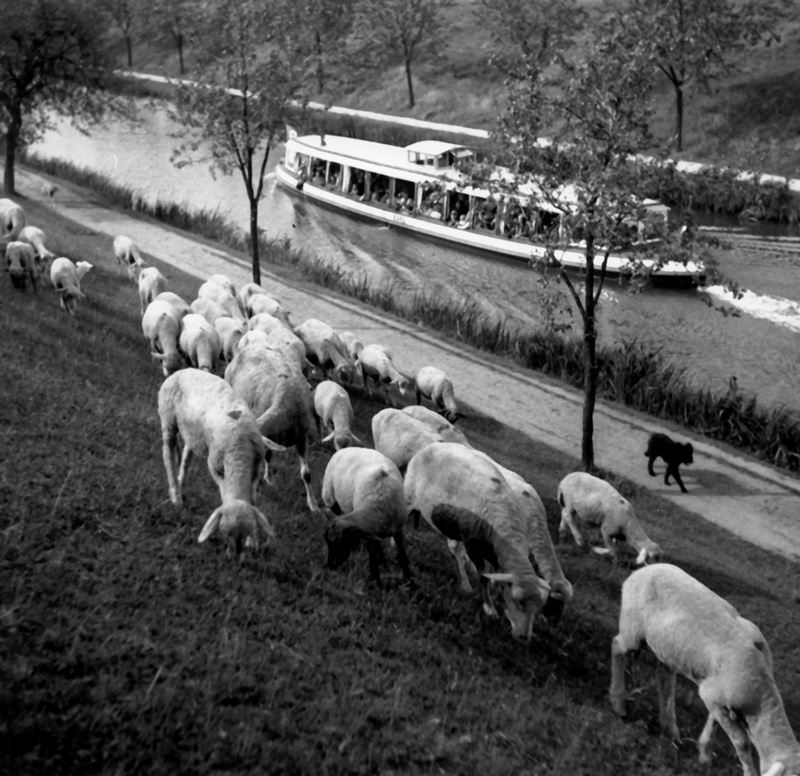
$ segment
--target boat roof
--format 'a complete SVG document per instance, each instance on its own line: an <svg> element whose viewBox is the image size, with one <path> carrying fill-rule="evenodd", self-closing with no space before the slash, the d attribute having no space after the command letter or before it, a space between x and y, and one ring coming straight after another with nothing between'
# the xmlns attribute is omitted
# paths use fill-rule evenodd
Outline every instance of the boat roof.
<svg viewBox="0 0 800 776"><path fill-rule="evenodd" d="M412 152L434 156L450 151L455 152L468 150L462 145L451 143L446 141L434 140L422 140L414 143L405 147L406 152Z"/></svg>

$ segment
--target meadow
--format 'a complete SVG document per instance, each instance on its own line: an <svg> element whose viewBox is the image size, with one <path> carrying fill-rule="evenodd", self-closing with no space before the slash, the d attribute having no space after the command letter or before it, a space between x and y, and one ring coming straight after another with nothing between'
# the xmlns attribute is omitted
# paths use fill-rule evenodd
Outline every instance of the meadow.
<svg viewBox="0 0 800 776"><path fill-rule="evenodd" d="M678 719L685 738L677 747L658 735L653 659L645 655L631 665L629 719L615 718L607 701L610 643L615 630L620 585L629 571L565 543L556 547L576 596L557 627L537 624L530 644L513 642L505 623L484 620L476 597L460 595L452 562L442 539L430 531L409 529L409 555L419 590L408 593L390 548L383 588L368 584L365 552L334 572L323 567L323 523L307 510L294 453L277 456L274 487L262 487L258 503L276 527L277 537L267 552L230 561L220 540L198 545L197 534L220 498L202 463L189 477L183 510L168 502L155 397L162 378L141 333L137 289L114 263L109 238L76 226L35 202L20 200L57 253L95 264L82 283L89 300L69 319L49 286L21 294L0 276L4 400L0 406L0 711L0 772L12 774L108 773L433 774L708 774L696 761L694 742L706 716L692 684L679 680ZM777 680L793 727L800 730L800 670L796 567L616 477L613 484L632 501L646 529L673 561L719 593L762 628L773 650ZM556 483L579 463L470 410L462 428L474 445L527 478L543 497L554 539L558 522ZM353 391L357 436L371 441L370 418L384 406ZM741 773L731 745L718 731L711 770L716 775ZM199 283L147 255L146 259L169 273L172 289L191 300ZM314 445L310 462L317 491L332 448Z"/></svg>

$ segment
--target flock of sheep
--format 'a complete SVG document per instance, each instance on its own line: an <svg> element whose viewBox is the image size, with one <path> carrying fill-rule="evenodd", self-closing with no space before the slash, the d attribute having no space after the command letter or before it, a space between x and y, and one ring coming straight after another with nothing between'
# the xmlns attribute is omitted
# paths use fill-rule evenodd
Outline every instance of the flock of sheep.
<svg viewBox="0 0 800 776"><path fill-rule="evenodd" d="M144 333L165 377L157 395L165 466L171 502L180 507L188 466L195 456L204 457L221 499L208 518L197 541L219 533L237 556L275 536L275 529L256 503L260 481L268 481L272 453L296 448L308 507L324 519L328 567L340 566L362 541L368 547L370 576L379 582L383 539L393 540L406 585L415 586L404 537L408 522L418 525L421 516L444 539L455 560L461 589L472 591L471 576L478 575L485 614L497 618L491 583L502 587L505 613L515 637L529 640L537 614L556 622L574 594L563 572L549 532L544 504L527 480L473 447L454 423L460 417L451 382L442 370L427 365L410 380L395 367L391 351L378 344L363 345L354 335L312 318L294 327L280 301L252 282L237 290L224 274L209 277L191 303L167 289L167 281L157 268L148 266L129 237L114 239L114 256L138 285ZM678 739L675 717L675 677L678 672L695 682L710 714L698 742L700 761L707 761L712 729L718 723L732 739L746 776L756 776L750 744L756 748L762 776L800 775L800 748L789 723L773 676L770 650L760 630L720 597L674 565L660 562L662 551L646 534L629 503L607 481L576 471L559 483L560 537L571 533L579 546L585 542L578 525L598 527L605 546L594 550L621 560L626 543L635 551L638 568L623 583L619 631L612 644L611 700L614 712L625 715L624 656L646 644L659 659L660 722L665 733ZM7 268L15 287L35 286L50 261L50 276L65 309L74 314L82 275L91 265L56 257L45 248L42 231L26 225L23 210L9 200L0 200ZM371 394L376 387L393 406L392 393L416 396L416 404L399 409L389 406L372 417L373 449L365 447L352 431L353 411L348 390L360 386ZM325 468L319 505L307 460L308 445L318 433L336 449Z"/></svg>

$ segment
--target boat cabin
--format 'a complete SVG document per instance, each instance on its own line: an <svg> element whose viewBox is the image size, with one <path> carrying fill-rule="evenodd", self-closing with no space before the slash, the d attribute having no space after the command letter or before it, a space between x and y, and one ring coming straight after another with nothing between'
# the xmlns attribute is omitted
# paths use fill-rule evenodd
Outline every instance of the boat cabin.
<svg viewBox="0 0 800 776"><path fill-rule="evenodd" d="M408 155L408 161L412 164L431 167L435 170L452 170L460 163L471 161L474 157L474 153L469 149L465 147L451 144L443 141L427 140L417 142L406 147Z"/></svg>

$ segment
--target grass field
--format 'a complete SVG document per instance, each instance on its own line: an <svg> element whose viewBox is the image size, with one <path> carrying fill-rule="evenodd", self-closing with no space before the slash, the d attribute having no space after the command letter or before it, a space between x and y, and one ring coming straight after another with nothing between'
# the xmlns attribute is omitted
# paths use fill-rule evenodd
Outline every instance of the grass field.
<svg viewBox="0 0 800 776"><path fill-rule="evenodd" d="M155 398L161 379L141 332L136 289L112 262L109 238L75 226L33 202L23 202L32 219L46 230L54 251L95 265L82 284L89 298L73 320L60 310L52 288L18 293L0 276L4 402L0 406L0 736L0 772L8 774L140 773L401 774L707 774L697 763L693 741L702 727L704 712L692 685L679 681L678 720L686 739L677 747L658 736L653 659L632 662L630 719L622 722L611 713L606 696L619 589L628 571L567 544L557 545L562 564L575 589L575 599L557 628L537 624L530 645L512 641L506 623L484 620L477 598L460 595L452 563L442 539L429 530L409 531L409 556L420 590L407 593L391 548L383 589L367 584L366 556L360 553L340 571L323 569L323 524L308 512L294 454L278 455L275 486L262 489L258 503L276 527L278 538L265 554L230 562L220 541L197 544L197 534L220 498L203 465L197 464L189 479L182 511L168 503ZM796 568L623 481L614 481L671 559L724 596L762 628L774 652L776 676L794 729L800 728L800 666ZM556 483L578 463L473 412L462 428L474 445L529 479L545 500L552 534L557 526ZM371 416L383 407L354 392L358 436L369 441ZM713 774L741 773L730 743L718 735ZM172 289L193 299L199 283L169 267ZM310 457L316 490L332 449L316 445ZM644 465L639 449L631 452L635 465Z"/></svg>

